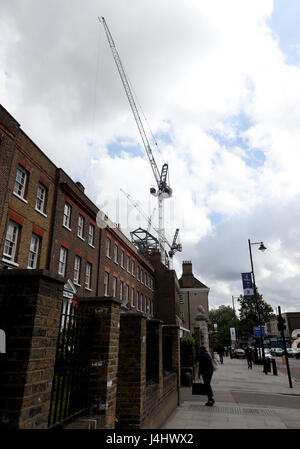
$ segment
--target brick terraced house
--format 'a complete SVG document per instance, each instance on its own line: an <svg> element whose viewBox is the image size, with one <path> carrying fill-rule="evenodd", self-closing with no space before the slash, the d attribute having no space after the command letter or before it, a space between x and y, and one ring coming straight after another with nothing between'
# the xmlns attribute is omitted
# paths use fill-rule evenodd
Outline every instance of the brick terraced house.
<svg viewBox="0 0 300 449"><path fill-rule="evenodd" d="M58 274L67 279L67 282L65 295L86 296L97 296L98 273L99 267L99 230L96 225L96 217L99 210L84 193L84 188L81 183L73 181L62 169L57 169L57 192L55 200L55 211L53 215L53 233L50 254L50 261L49 268L51 272Z"/></svg>
<svg viewBox="0 0 300 449"><path fill-rule="evenodd" d="M1 172L0 181L0 268L28 268L33 269L49 267L49 248L51 240L52 224L56 178L56 167L49 159L31 140L21 129L16 120L0 105L0 168Z"/></svg>
<svg viewBox="0 0 300 449"><path fill-rule="evenodd" d="M98 296L111 296L122 301L122 310L145 313L147 317L154 317L154 269L149 260L142 256L137 249L127 238L122 232L119 225L115 225L108 218L106 221L107 226L103 228L101 233L100 256L100 261Z"/></svg>
<svg viewBox="0 0 300 449"><path fill-rule="evenodd" d="M159 428L180 402L180 374L179 283L175 271L167 269L161 262L160 253L143 256L119 228L105 216L105 226L98 219L104 215L87 196L81 183L73 181L61 168L57 168L51 161L23 131L17 121L0 105L0 326L7 334L7 349L1 361L0 406L0 427L45 429L55 425L65 428L77 413L87 412L84 419L74 422L74 428L94 426L98 428ZM91 420L91 407L95 414ZM69 394L70 401L63 400Z"/></svg>

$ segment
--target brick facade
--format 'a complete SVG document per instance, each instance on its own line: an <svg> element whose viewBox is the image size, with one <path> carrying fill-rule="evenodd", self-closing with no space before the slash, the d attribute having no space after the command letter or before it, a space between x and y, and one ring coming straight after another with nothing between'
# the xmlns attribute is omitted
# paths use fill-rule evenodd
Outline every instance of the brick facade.
<svg viewBox="0 0 300 449"><path fill-rule="evenodd" d="M48 268L49 248L49 243L51 239L51 225L54 202L56 167L49 159L30 139L20 128L18 124L4 108L0 106L0 130L1 134L0 147L0 166L2 171L0 201L1 210L0 221L0 233L1 237L0 248L0 268L4 266L23 268L27 268L32 234L36 235L39 240L39 244L36 268ZM7 229L10 221L17 224L18 232L16 244L15 257L10 258L3 254ZM27 176L24 185L24 191L19 196L16 192L15 185L18 168ZM43 186L45 197L43 210L39 211L36 206L38 189L39 185Z"/></svg>
<svg viewBox="0 0 300 449"><path fill-rule="evenodd" d="M14 270L0 270L0 328L5 329L7 340L6 354L1 354L0 403L0 427L27 429L44 429L48 427L48 419L58 333L61 313L63 281L44 270Z"/></svg>
<svg viewBox="0 0 300 449"><path fill-rule="evenodd" d="M74 182L62 169L57 169L57 193L55 201L55 210L53 220L53 235L50 253L50 272L59 273L60 251L62 247L66 249L66 256L64 276L72 281L77 291L76 296L97 296L97 278L99 259L99 230L96 224L96 218L98 209L85 194L82 185ZM78 278L74 280L75 262L76 255L80 260L80 264ZM91 266L90 281L90 285L86 286L86 271L88 262ZM70 218L68 226L64 221L65 204L69 208ZM79 216L83 221L82 236L79 236L79 232L78 224ZM90 243L89 236L89 230L91 225L93 229L93 239Z"/></svg>
<svg viewBox="0 0 300 449"><path fill-rule="evenodd" d="M118 227L108 226L101 230L100 259L98 296L113 296L114 292L114 281L116 288L115 297L122 301L122 310L136 312L140 311L144 313L149 317L153 317L154 303L154 269L150 262L137 252L136 248L126 237ZM105 293L105 272L108 283L107 291ZM120 286L121 282L123 283L122 294L122 299L120 297ZM126 289L128 286L128 302L126 302Z"/></svg>

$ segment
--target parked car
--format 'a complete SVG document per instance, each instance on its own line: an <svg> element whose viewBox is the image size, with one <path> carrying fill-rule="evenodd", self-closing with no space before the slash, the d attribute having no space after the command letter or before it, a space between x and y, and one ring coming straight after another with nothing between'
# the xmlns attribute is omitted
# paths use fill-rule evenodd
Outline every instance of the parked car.
<svg viewBox="0 0 300 449"><path fill-rule="evenodd" d="M234 357L237 358L245 358L245 351L242 349L238 349L240 348L234 350Z"/></svg>
<svg viewBox="0 0 300 449"><path fill-rule="evenodd" d="M295 356L295 358L300 359L300 348L296 348L295 351L296 351Z"/></svg>
<svg viewBox="0 0 300 449"><path fill-rule="evenodd" d="M276 356L281 356L285 353L284 352L282 348L272 348L271 353L272 354Z"/></svg>
<svg viewBox="0 0 300 449"><path fill-rule="evenodd" d="M293 348L287 348L288 357L295 357L297 353L297 350Z"/></svg>

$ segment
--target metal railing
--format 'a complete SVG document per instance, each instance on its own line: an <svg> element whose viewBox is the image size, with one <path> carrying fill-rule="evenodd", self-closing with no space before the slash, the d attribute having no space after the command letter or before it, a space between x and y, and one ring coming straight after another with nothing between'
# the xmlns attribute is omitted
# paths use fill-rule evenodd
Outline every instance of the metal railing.
<svg viewBox="0 0 300 449"><path fill-rule="evenodd" d="M91 347L88 329L93 313L90 309L83 311L68 301L63 302L57 349L51 397L48 427L63 425L69 418L74 417L88 410L89 402L88 388L89 384L90 364Z"/></svg>

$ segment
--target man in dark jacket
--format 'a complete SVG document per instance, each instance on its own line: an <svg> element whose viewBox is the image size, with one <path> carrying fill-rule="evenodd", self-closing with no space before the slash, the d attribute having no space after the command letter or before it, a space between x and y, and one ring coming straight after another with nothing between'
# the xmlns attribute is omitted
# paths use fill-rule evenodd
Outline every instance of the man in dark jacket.
<svg viewBox="0 0 300 449"><path fill-rule="evenodd" d="M214 403L213 392L210 384L213 373L213 369L212 360L210 354L209 354L204 346L200 346L199 351L199 378L201 374L202 376L203 382L206 387L207 391L208 401L205 405L209 406L213 406Z"/></svg>

